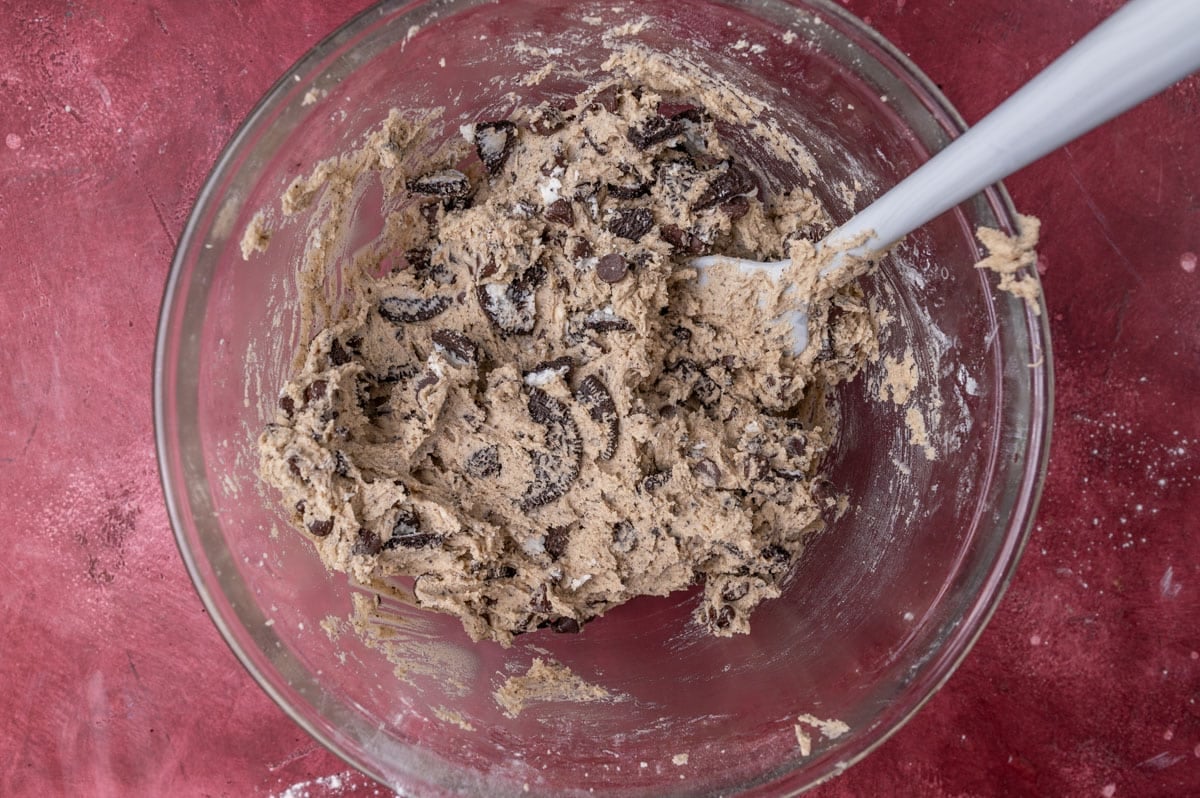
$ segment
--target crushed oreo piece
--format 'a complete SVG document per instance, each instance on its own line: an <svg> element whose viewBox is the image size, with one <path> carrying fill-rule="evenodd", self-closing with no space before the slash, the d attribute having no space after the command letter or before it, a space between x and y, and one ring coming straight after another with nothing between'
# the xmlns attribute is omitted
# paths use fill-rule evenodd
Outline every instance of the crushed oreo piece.
<svg viewBox="0 0 1200 798"><path fill-rule="evenodd" d="M501 473L501 464L498 446L493 444L479 449L469 455L464 465L469 476L479 479L494 477Z"/></svg>
<svg viewBox="0 0 1200 798"><path fill-rule="evenodd" d="M288 419L293 417L295 409L295 401L289 396L285 395L285 396L280 397L278 405Z"/></svg>
<svg viewBox="0 0 1200 798"><path fill-rule="evenodd" d="M624 208L615 210L607 225L607 229L618 237L637 242L654 227L653 213L647 208Z"/></svg>
<svg viewBox="0 0 1200 798"><path fill-rule="evenodd" d="M549 625L552 630L557 633L570 634L579 633L582 628L581 624L574 618L566 617L560 617L551 621Z"/></svg>
<svg viewBox="0 0 1200 798"><path fill-rule="evenodd" d="M637 536L637 532L632 522L626 519L624 519L613 524L612 529L612 549L618 553L627 554L631 552L636 548L638 543Z"/></svg>
<svg viewBox="0 0 1200 798"><path fill-rule="evenodd" d="M545 614L551 612L553 608L548 596L547 588L546 584L542 584L531 594L529 606L533 612Z"/></svg>
<svg viewBox="0 0 1200 798"><path fill-rule="evenodd" d="M493 567L488 571L486 578L489 580L514 578L518 572L516 568L511 565L505 564Z"/></svg>
<svg viewBox="0 0 1200 798"><path fill-rule="evenodd" d="M770 544L762 549L760 553L760 557L772 566L784 566L791 562L791 555L786 549L777 544Z"/></svg>
<svg viewBox="0 0 1200 798"><path fill-rule="evenodd" d="M670 480L672 472L669 470L661 470L644 476L641 482L641 489L646 492L652 493L664 485Z"/></svg>
<svg viewBox="0 0 1200 798"><path fill-rule="evenodd" d="M628 130L627 139L640 150L645 150L654 145L659 144L675 137L682 135L684 131L682 123L678 117L668 118L661 116L652 116L640 125Z"/></svg>
<svg viewBox="0 0 1200 798"><path fill-rule="evenodd" d="M738 601L746 596L750 589L749 583L745 581L739 581L727 585L721 593L722 600L730 603Z"/></svg>
<svg viewBox="0 0 1200 798"><path fill-rule="evenodd" d="M600 447L599 457L604 460L610 460L616 452L619 434L619 422L616 404L610 392L597 375L589 375L583 379L575 393L576 402L586 408L591 419L603 427L605 432L604 445Z"/></svg>
<svg viewBox="0 0 1200 798"><path fill-rule="evenodd" d="M478 285L476 291L477 298L481 309L492 324L504 334L529 334L533 332L537 322L535 292L536 284L528 271L525 275L509 284L487 283Z"/></svg>
<svg viewBox="0 0 1200 798"><path fill-rule="evenodd" d="M344 365L349 362L351 358L338 338L333 338L331 342L329 353L330 361L334 366L339 366Z"/></svg>
<svg viewBox="0 0 1200 798"><path fill-rule="evenodd" d="M547 103L543 103L536 108L532 117L529 122L529 130L536 135L543 136L551 135L564 127L567 121L567 117L562 110Z"/></svg>
<svg viewBox="0 0 1200 798"><path fill-rule="evenodd" d="M528 512L557 500L563 496L578 477L582 446L582 439L578 428L567 407L561 402L536 386L529 389L528 409L531 419L545 428L546 449L529 452L533 461L534 475L533 483L528 486L518 503L523 512Z"/></svg>
<svg viewBox="0 0 1200 798"><path fill-rule="evenodd" d="M693 209L698 211L724 204L735 197L749 194L757 189L757 181L748 168L735 161L729 161L725 170L712 179L708 186L698 199Z"/></svg>
<svg viewBox="0 0 1200 798"><path fill-rule="evenodd" d="M376 533L365 528L360 527L358 531L357 536L352 548L352 554L362 556L373 556L379 554L383 547L383 545Z"/></svg>
<svg viewBox="0 0 1200 798"><path fill-rule="evenodd" d="M416 323L430 320L444 313L452 304L452 299L446 296L435 295L428 297L405 297L389 296L380 300L378 309L381 317L394 324Z"/></svg>
<svg viewBox="0 0 1200 798"><path fill-rule="evenodd" d="M571 257L576 260L582 260L591 257L593 253L593 249L591 244L587 239L579 238L573 244L571 250Z"/></svg>
<svg viewBox="0 0 1200 798"><path fill-rule="evenodd" d="M544 542L544 547L548 555L552 561L558 561L566 552L570 537L570 528L567 526L556 526L548 529L545 535Z"/></svg>
<svg viewBox="0 0 1200 798"><path fill-rule="evenodd" d="M727 214L731 221L737 221L746 215L750 209L749 199L745 195L735 197L721 205L721 210Z"/></svg>
<svg viewBox="0 0 1200 798"><path fill-rule="evenodd" d="M617 315L610 310L603 309L590 312L581 320L581 326L585 329L600 332L618 331L625 332L631 332L635 331L634 325L626 319Z"/></svg>
<svg viewBox="0 0 1200 798"><path fill-rule="evenodd" d="M587 108L592 111L602 109L610 113L614 113L620 108L620 87L616 84L611 84L600 91L593 97Z"/></svg>
<svg viewBox="0 0 1200 798"><path fill-rule="evenodd" d="M517 136L517 128L511 121L476 123L474 133L474 142L479 156L490 176L495 176L501 171L508 159Z"/></svg>
<svg viewBox="0 0 1200 798"><path fill-rule="evenodd" d="M463 333L445 328L433 331L431 338L435 348L444 353L453 364L463 366L476 361L478 354L478 345Z"/></svg>
<svg viewBox="0 0 1200 798"><path fill-rule="evenodd" d="M692 470L700 483L709 487L718 487L721 479L721 471L715 462L708 458L703 458L692 465Z"/></svg>
<svg viewBox="0 0 1200 798"><path fill-rule="evenodd" d="M428 173L408 181L406 187L412 193L439 197L445 199L459 199L466 198L471 192L471 186L470 181L466 174L455 169L446 169Z"/></svg>
<svg viewBox="0 0 1200 798"><path fill-rule="evenodd" d="M441 540L440 536L435 533L422 530L419 518L411 509L401 508L394 523L392 531L388 540L381 545L383 549L391 550L402 547L412 549L426 547Z"/></svg>
<svg viewBox="0 0 1200 798"><path fill-rule="evenodd" d="M574 360L569 355L538 363L523 375L525 384L534 387L543 387L556 377L567 378L574 367Z"/></svg>
<svg viewBox="0 0 1200 798"><path fill-rule="evenodd" d="M727 605L723 605L718 611L710 606L708 609L708 620L715 628L723 630L728 628L731 624L735 614L733 608Z"/></svg>
<svg viewBox="0 0 1200 798"><path fill-rule="evenodd" d="M326 380L315 380L306 387L303 393L304 399L306 404L322 398L326 395L328 384Z"/></svg>

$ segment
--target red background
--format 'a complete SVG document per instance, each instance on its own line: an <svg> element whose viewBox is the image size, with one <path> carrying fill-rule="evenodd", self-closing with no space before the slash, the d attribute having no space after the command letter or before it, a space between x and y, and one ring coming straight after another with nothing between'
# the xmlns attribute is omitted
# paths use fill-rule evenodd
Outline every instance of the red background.
<svg viewBox="0 0 1200 798"><path fill-rule="evenodd" d="M172 540L155 468L150 401L154 324L172 250L201 183L225 141L261 94L301 54L366 3L272 0L164 4L0 1L0 795L376 795L376 787L312 742L268 700L227 650L189 583ZM1042 267L1058 367L1055 436L1047 489L1030 546L1003 606L962 668L906 729L816 796L1190 796L1200 794L1200 581L1196 487L1200 465L1200 270L1200 79L1193 78L1007 181L1019 209L1044 219ZM971 122L977 119L1119 4L1114 0L947 0L852 0L847 3L919 63Z"/></svg>

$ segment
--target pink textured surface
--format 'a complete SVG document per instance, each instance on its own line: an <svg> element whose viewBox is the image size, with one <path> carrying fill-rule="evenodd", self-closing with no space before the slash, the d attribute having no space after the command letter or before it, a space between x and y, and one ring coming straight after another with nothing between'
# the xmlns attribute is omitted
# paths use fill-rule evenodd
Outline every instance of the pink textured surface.
<svg viewBox="0 0 1200 798"><path fill-rule="evenodd" d="M0 4L0 386L0 545L0 795L371 795L384 793L306 738L244 673L205 614L175 551L155 471L150 401L153 328L173 245L204 177L221 147L261 94L299 55L366 3L275 0L164 4L10 1ZM1057 357L1057 414L1049 481L1032 542L1003 606L965 664L916 719L871 757L814 794L823 798L851 796L1188 796L1200 794L1200 417L1196 404L1200 375L1200 79L1194 78L1007 181L1017 206L1045 220L1041 263ZM979 117L1119 4L1114 0L923 2L851 0L845 4L894 41L937 81L970 122Z"/></svg>

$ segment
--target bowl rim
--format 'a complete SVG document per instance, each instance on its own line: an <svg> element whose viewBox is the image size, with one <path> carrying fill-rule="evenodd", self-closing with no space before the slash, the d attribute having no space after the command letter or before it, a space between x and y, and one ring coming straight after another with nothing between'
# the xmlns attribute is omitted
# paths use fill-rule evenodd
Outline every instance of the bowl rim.
<svg viewBox="0 0 1200 798"><path fill-rule="evenodd" d="M382 0L350 17L291 64L255 104L221 150L198 193L175 248L160 305L152 364L153 382L152 397L157 469L175 542L195 590L223 640L256 683L306 733L347 764L384 785L389 780L368 762L359 760L311 722L255 664L232 630L237 618L227 618L205 580L198 557L186 540L183 507L188 499L171 491L177 466L170 459L168 375L173 370L168 359L174 308L178 303L186 258L199 241L197 228L214 202L220 180L262 121L288 92L293 90L300 75L309 74L328 57L329 52L354 37L374 19L421 7L408 0ZM768 776L748 789L752 793L768 790L774 794L797 795L833 778L878 749L911 720L947 682L974 647L1006 594L1031 536L1048 469L1054 409L1053 360L1045 299L1039 285L1037 305L1024 310L1029 343L1040 359L1029 365L1031 408L1024 467L1005 535L972 605L958 623L964 634L948 636L921 668L929 676L908 710L882 727L869 729L870 740L851 756L829 764L820 772L796 779L801 770L794 768ZM872 54L888 70L906 79L910 88L951 141L967 129L967 123L934 82L918 66L874 28L832 0L786 0L797 12L835 18L876 49ZM1000 181L980 193L1008 233L1012 234L1018 214L1005 186ZM422 7L439 6L439 0L427 0Z"/></svg>

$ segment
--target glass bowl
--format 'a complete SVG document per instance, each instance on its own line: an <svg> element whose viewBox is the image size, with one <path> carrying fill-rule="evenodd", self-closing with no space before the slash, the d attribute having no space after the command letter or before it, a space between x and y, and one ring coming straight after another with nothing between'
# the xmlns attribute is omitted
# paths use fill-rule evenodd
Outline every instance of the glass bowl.
<svg viewBox="0 0 1200 798"><path fill-rule="evenodd" d="M916 358L921 379L907 406L879 400L881 363L838 391L843 424L826 475L850 506L810 541L781 597L758 608L750 635L714 640L689 624L696 592L634 600L572 636L541 632L520 637L512 648L470 642L455 619L410 608L395 608L388 658L346 628L353 592L343 576L325 572L304 536L295 533L257 477L256 437L269 419L292 357L312 332L300 328L295 272L306 243L306 219L277 228L267 251L244 263L238 250L242 231L259 208L275 208L285 187L320 160L347 150L394 108L445 107L442 133L455 136L461 123L503 116L517 104L571 96L596 75L610 48L636 43L682 57L767 103L760 116L803 139L825 178L814 187L839 222L883 192L963 130L963 122L922 73L876 33L829 1L638 2L622 12L589 0L444 1L384 4L361 15L312 50L263 99L222 155L200 196L179 244L164 298L156 349L155 414L161 476L180 551L210 615L248 671L298 724L348 763L406 795L707 795L796 793L847 768L897 730L951 674L996 608L1027 538L1045 469L1051 414L1050 345L1044 315L996 289L994 275L972 268L981 253L973 232L980 225L1013 230L1016 218L1003 188L989 189L910 236L862 286L894 319L881 333L884 356ZM508 676L526 671L535 656L558 660L620 701L537 703L511 719L491 695ZM367 191L351 198L355 246L379 233L378 197ZM796 165L759 163L774 184L806 179ZM928 450L912 435L912 409L926 428ZM547 59L569 67L530 79Z"/></svg>

